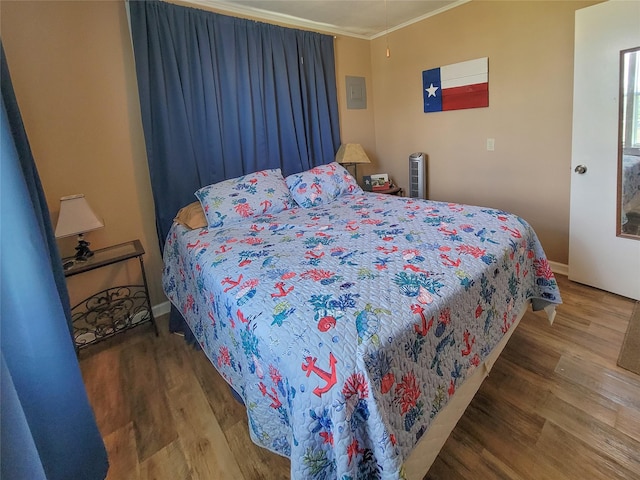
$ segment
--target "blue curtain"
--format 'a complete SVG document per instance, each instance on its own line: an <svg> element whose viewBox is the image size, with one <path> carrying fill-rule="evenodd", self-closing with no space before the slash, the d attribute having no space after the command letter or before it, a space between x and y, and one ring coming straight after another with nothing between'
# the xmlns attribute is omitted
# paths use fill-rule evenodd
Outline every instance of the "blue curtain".
<svg viewBox="0 0 640 480"><path fill-rule="evenodd" d="M158 235L162 246L175 215L180 208L196 200L193 194L199 187L263 169L280 167L286 175L331 162L340 143L333 37L310 32L276 26L156 1L129 2L131 27L145 140L155 205Z"/></svg>
<svg viewBox="0 0 640 480"><path fill-rule="evenodd" d="M69 302L60 260L44 196L17 105L3 51L0 44L2 68L1 74L2 108L0 115L0 163L0 208L2 221L0 236L2 246L0 264L0 330L1 364L0 445L1 451L0 478L21 480L44 479L104 479L109 465L105 448L86 394L70 330Z"/></svg>
<svg viewBox="0 0 640 480"><path fill-rule="evenodd" d="M285 176L333 161L340 142L333 37L316 33L281 27L156 1L128 2L145 141L156 213L156 224L161 251L175 215L180 208L196 200L193 193L202 186L267 168L280 168ZM172 331L181 330L189 337L190 331L182 328L179 313L173 309L169 326Z"/></svg>

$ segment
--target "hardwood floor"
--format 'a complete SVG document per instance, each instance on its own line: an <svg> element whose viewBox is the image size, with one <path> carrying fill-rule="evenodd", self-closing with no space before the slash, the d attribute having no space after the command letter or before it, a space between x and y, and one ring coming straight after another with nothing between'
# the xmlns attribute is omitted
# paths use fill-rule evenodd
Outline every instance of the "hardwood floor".
<svg viewBox="0 0 640 480"><path fill-rule="evenodd" d="M640 479L640 376L615 366L634 301L582 285L558 276L563 302L551 327L543 314L527 313L489 376L446 443L425 479L514 479L585 480ZM81 352L81 367L91 402L110 457L109 479L203 480L208 479L289 479L289 461L256 446L250 441L244 408L234 400L225 383L201 352L188 348L180 337L166 333L166 318L160 318L161 336L155 337L150 326L141 327Z"/></svg>

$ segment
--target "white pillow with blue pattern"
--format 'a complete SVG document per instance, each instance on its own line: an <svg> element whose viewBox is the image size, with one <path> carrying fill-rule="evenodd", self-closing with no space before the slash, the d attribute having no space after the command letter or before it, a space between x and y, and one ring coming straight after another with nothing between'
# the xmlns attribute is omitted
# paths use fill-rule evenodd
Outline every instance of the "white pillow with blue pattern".
<svg viewBox="0 0 640 480"><path fill-rule="evenodd" d="M280 169L278 168L253 173L206 186L196 191L195 195L200 202L206 216L209 228L219 228L248 219L275 214L279 212L293 208L295 204Z"/></svg>
<svg viewBox="0 0 640 480"><path fill-rule="evenodd" d="M356 181L349 173L346 169L336 162L332 162L328 164L315 167L306 171L290 175L285 180L293 197L297 204L304 208L309 208L329 203L341 196L347 194L355 194L363 192Z"/></svg>

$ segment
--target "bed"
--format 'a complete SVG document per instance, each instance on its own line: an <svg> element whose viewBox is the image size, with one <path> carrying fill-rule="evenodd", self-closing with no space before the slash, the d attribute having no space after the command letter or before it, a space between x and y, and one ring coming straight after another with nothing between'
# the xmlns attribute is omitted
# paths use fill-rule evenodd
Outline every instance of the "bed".
<svg viewBox="0 0 640 480"><path fill-rule="evenodd" d="M628 155L623 155L622 182L622 223L625 224L627 220L626 213L638 208L640 208L640 156L634 155Z"/></svg>
<svg viewBox="0 0 640 480"><path fill-rule="evenodd" d="M363 192L343 168L334 163L282 179L279 171L260 172L197 191L209 226L191 229L175 222L165 243L163 285L168 298L180 310L209 360L244 402L252 441L291 460L292 479L422 478L528 306L547 312L550 322L561 299L554 276L534 231L523 219L500 210Z"/></svg>

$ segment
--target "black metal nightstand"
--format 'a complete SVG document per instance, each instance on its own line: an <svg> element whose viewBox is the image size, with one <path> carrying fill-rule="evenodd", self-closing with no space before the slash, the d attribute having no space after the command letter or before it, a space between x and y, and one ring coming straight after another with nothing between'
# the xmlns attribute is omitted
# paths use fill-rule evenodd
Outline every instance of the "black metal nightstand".
<svg viewBox="0 0 640 480"><path fill-rule="evenodd" d="M139 259L143 285L124 285L106 289L87 298L72 308L72 319L74 331L74 338L76 349L80 349L111 337L126 330L148 322L153 324L156 335L158 335L157 325L152 312L143 260L144 250L138 239L132 241L94 251L94 255L84 262L75 262L64 271L65 277L69 277L103 267L135 258ZM63 259L63 265L73 261L73 257Z"/></svg>

